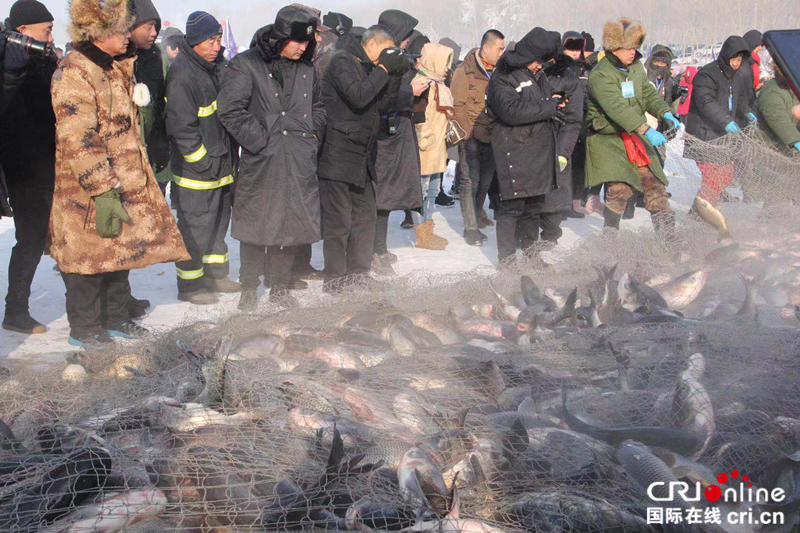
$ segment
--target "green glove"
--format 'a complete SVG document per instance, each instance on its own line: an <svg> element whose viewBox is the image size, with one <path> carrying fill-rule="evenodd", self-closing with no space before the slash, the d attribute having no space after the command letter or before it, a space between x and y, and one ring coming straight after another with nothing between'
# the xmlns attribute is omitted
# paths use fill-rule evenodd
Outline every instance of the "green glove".
<svg viewBox="0 0 800 533"><path fill-rule="evenodd" d="M96 210L96 229L100 238L113 238L120 235L122 222L129 222L130 218L122 205L119 189L116 188L94 197Z"/></svg>

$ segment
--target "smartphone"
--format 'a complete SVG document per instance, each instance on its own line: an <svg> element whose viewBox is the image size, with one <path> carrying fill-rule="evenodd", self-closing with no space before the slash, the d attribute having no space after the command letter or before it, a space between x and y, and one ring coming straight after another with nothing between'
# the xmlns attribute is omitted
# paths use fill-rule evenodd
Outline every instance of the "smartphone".
<svg viewBox="0 0 800 533"><path fill-rule="evenodd" d="M792 30L775 30L767 31L763 36L763 41L768 50L788 82L795 94L800 98L800 29Z"/></svg>

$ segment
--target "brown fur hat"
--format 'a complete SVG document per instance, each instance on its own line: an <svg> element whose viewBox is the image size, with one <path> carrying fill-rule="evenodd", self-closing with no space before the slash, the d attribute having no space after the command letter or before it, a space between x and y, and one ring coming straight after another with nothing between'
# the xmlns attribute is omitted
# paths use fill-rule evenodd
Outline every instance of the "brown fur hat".
<svg viewBox="0 0 800 533"><path fill-rule="evenodd" d="M70 23L68 31L73 42L79 42L101 40L114 34L127 32L133 23L134 15L129 6L129 0L71 0L69 4Z"/></svg>
<svg viewBox="0 0 800 533"><path fill-rule="evenodd" d="M645 27L639 22L624 18L614 21L610 21L605 24L603 35L603 47L605 50L612 51L620 49L639 49L642 45L646 35Z"/></svg>

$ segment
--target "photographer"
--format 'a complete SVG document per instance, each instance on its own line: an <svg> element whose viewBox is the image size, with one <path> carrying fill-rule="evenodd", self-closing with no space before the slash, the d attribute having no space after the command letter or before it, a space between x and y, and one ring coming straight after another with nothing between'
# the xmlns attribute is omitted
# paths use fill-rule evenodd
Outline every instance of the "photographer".
<svg viewBox="0 0 800 533"><path fill-rule="evenodd" d="M53 17L46 7L36 0L19 0L12 5L6 24L6 32L0 36L0 57L2 61L2 103L0 107L0 164L6 174L10 204L13 209L17 241L12 251L9 266L9 283L3 328L27 334L44 333L47 328L30 316L28 305L33 278L45 247L53 198L55 154L55 122L50 93L51 79L57 65L57 59L51 48L52 42Z"/></svg>

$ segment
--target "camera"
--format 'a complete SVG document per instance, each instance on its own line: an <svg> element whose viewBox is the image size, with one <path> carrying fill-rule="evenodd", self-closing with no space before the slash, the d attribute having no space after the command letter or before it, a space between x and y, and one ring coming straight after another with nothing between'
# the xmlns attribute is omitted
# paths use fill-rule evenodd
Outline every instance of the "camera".
<svg viewBox="0 0 800 533"><path fill-rule="evenodd" d="M46 58L52 51L50 43L42 42L17 32L7 31L0 34L0 39L5 40L5 47L10 46L18 46L24 48L27 53L32 57Z"/></svg>
<svg viewBox="0 0 800 533"><path fill-rule="evenodd" d="M678 86L678 92L680 96L688 96L689 94L689 87L683 86Z"/></svg>

